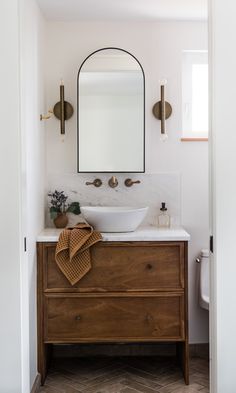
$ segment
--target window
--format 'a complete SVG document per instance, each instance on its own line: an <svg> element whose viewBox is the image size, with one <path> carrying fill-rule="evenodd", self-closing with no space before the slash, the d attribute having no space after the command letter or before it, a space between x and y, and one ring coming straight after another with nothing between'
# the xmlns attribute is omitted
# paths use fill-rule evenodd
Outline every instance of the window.
<svg viewBox="0 0 236 393"><path fill-rule="evenodd" d="M186 138L195 139L208 137L208 51L183 51L182 76L182 125L183 139Z"/></svg>

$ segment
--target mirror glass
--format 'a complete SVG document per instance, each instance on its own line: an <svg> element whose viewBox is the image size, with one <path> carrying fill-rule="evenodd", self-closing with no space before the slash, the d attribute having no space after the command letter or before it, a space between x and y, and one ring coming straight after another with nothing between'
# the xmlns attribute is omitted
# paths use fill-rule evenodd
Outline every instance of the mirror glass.
<svg viewBox="0 0 236 393"><path fill-rule="evenodd" d="M79 71L78 80L78 172L144 172L144 74L140 63L130 54L124 50L113 48L105 48L97 51L90 55L83 63Z"/></svg>

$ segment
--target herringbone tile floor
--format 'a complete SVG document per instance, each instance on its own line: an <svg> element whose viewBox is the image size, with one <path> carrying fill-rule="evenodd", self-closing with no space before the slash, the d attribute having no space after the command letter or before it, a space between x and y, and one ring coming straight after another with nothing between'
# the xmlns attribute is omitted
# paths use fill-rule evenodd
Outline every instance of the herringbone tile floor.
<svg viewBox="0 0 236 393"><path fill-rule="evenodd" d="M49 372L44 386L40 388L40 393L155 393L209 393L208 370L208 363L205 359L195 358L191 359L190 368L190 386L185 386L183 379L182 374L174 359L153 357L133 357L111 358L90 357L88 358L76 358L54 359L52 366Z"/></svg>

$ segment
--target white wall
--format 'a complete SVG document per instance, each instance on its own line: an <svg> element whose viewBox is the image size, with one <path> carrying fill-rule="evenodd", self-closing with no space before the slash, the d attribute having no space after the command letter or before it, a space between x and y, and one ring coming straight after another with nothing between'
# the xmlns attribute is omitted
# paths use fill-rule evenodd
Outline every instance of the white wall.
<svg viewBox="0 0 236 393"><path fill-rule="evenodd" d="M31 388L37 374L37 348L36 299L36 238L38 234L44 226L44 200L45 192L44 188L45 174L45 146L44 123L40 121L40 113L45 112L44 101L44 20L38 7L34 0L21 0L21 116L22 138L22 150L24 154L24 178L23 176L24 192L23 206L26 218L24 228L25 235L27 238L27 257L24 267L24 279L23 286L28 309L25 313L24 317L24 325L25 343L28 339L28 380L29 388Z"/></svg>
<svg viewBox="0 0 236 393"><path fill-rule="evenodd" d="M236 300L235 281L236 273L235 250L236 186L235 178L236 158L236 128L235 105L236 65L235 42L236 28L235 21L236 5L234 0L227 1L227 5L221 0L211 0L212 11L211 22L212 64L211 74L212 78L212 101L213 106L212 119L212 170L213 233L215 245L211 268L212 272L212 312L214 309L211 331L213 364L211 368L212 374L212 393L235 393L235 364L236 342L235 334L236 328Z"/></svg>
<svg viewBox="0 0 236 393"><path fill-rule="evenodd" d="M44 133L39 121L39 114L43 110L42 103L43 76L42 57L43 22L34 0L13 0L0 2L0 19L1 33L0 44L1 58L0 67L2 78L0 97L1 131L0 158L1 191L0 195L1 203L1 216L2 224L0 230L1 253L0 264L0 312L1 316L0 331L0 393L29 393L37 374L36 361L36 270L35 245L36 236L44 225ZM24 237L27 237L27 252L24 252Z"/></svg>
<svg viewBox="0 0 236 393"><path fill-rule="evenodd" d="M0 3L0 24L1 28L0 43L1 60L0 65L1 78L0 101L1 131L0 156L0 175L1 181L0 204L1 213L0 240L1 251L0 266L0 313L1 317L0 330L0 393L21 393L22 380L21 315L21 267L23 260L23 241L21 227L21 180L20 136L19 118L20 114L19 79L19 40L18 0L13 1Z"/></svg>
<svg viewBox="0 0 236 393"><path fill-rule="evenodd" d="M178 172L182 175L182 224L190 233L192 238L189 248L189 281L190 339L191 343L208 341L208 313L200 309L197 302L196 269L195 258L202 248L208 248L208 144L204 142L185 143L180 141L181 133L181 60L182 49L207 49L207 24L198 22L126 23L79 23L47 22L46 83L47 108L52 107L59 99L59 82L62 77L65 83L65 97L76 108L77 72L83 60L92 52L100 48L112 46L119 47L131 52L142 64L146 78L146 173L155 173ZM61 185L67 179L63 175L76 173L76 115L66 123L66 137L63 144L60 137L59 122L54 118L47 122L47 171L50 179L60 174ZM167 92L167 98L173 106L173 114L166 124L170 139L164 144L160 142L160 124L152 115L152 106L159 98L159 80L164 77L168 79Z"/></svg>

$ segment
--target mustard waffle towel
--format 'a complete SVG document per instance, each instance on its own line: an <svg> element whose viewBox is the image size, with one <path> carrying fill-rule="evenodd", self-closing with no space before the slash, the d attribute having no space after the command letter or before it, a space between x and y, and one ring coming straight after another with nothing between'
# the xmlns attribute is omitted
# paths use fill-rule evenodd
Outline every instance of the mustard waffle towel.
<svg viewBox="0 0 236 393"><path fill-rule="evenodd" d="M67 228L62 231L59 238L56 249L55 257L57 265L68 280L72 285L76 284L91 268L91 263L90 252L89 248L94 244L102 240L102 237L100 233L93 230L91 226L85 223L79 223L73 228Z"/></svg>

